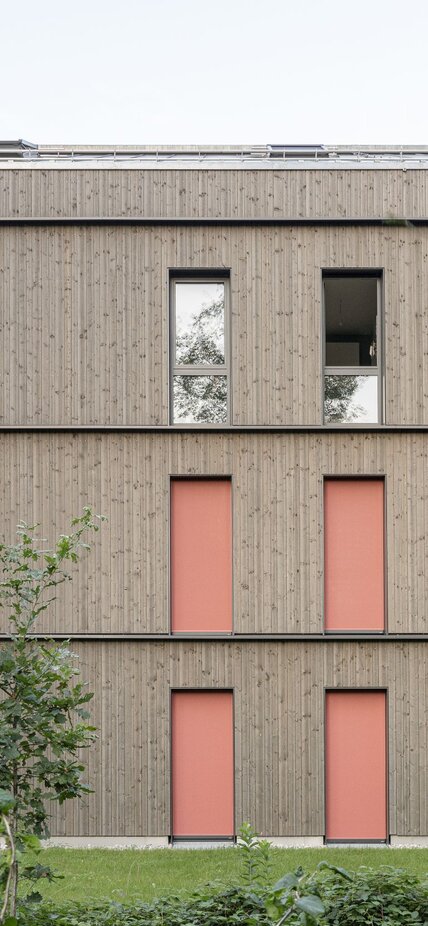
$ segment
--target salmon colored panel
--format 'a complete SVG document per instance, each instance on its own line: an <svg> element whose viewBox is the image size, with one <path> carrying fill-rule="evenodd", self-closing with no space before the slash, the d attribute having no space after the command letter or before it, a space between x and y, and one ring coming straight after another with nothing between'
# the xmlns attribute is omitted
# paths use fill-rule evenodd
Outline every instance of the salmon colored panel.
<svg viewBox="0 0 428 926"><path fill-rule="evenodd" d="M383 631L385 622L384 612L384 480L325 480L325 630L354 630Z"/></svg>
<svg viewBox="0 0 428 926"><path fill-rule="evenodd" d="M383 840L387 839L386 756L386 696L384 692L335 692L327 692L326 709L326 835L328 839L363 840L369 839Z"/></svg>
<svg viewBox="0 0 428 926"><path fill-rule="evenodd" d="M232 632L232 553L231 530L231 483L227 480L173 480L171 488L172 527L171 536L172 632Z"/></svg>
<svg viewBox="0 0 428 926"><path fill-rule="evenodd" d="M233 701L232 692L174 692L172 698L172 724L173 836L234 836L234 822Z"/></svg>

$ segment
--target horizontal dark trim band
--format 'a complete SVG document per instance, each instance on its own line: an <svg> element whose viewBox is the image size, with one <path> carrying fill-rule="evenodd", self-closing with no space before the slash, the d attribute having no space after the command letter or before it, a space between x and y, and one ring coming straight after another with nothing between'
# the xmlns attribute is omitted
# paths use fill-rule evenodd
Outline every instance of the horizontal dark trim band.
<svg viewBox="0 0 428 926"><path fill-rule="evenodd" d="M55 633L49 634L43 633L29 635L34 639L43 640L95 642L133 642L190 643L198 642L221 643L237 643L248 642L267 643L278 642L282 643L293 642L309 643L314 642L330 643L365 642L375 643L428 642L428 634L414 634L350 633L345 632L340 634L327 633L323 634L287 634L283 633L273 634L192 634L163 634L95 633L82 634L78 633ZM0 640L9 640L10 635L1 633Z"/></svg>
<svg viewBox="0 0 428 926"><path fill-rule="evenodd" d="M414 424L386 425L353 424L323 425L210 425L206 426L190 425L161 425L157 426L143 425L104 425L90 424L78 425L74 424L60 425L26 424L22 425L0 425L0 433L135 433L162 434L174 434L197 433L197 435L219 433L223 434L292 433L385 433L428 433L428 423L419 425Z"/></svg>
<svg viewBox="0 0 428 926"><path fill-rule="evenodd" d="M329 839L325 838L325 845L332 847L336 845L340 846L351 845L358 847L358 846L371 845L383 846L388 847L390 843L389 839Z"/></svg>
<svg viewBox="0 0 428 926"><path fill-rule="evenodd" d="M236 837L228 835L228 836L217 836L206 835L197 836L191 835L193 836L174 836L170 837L172 844L179 844L185 842L198 843L203 842L207 842L220 843L227 842L233 844Z"/></svg>
<svg viewBox="0 0 428 926"><path fill-rule="evenodd" d="M306 226L321 227L325 226L344 227L352 226L419 227L428 226L428 217L407 218L401 217L394 218L380 217L331 217L327 218L312 217L216 217L150 216L80 217L76 216L52 217L9 216L0 218L0 226L136 226L231 226Z"/></svg>

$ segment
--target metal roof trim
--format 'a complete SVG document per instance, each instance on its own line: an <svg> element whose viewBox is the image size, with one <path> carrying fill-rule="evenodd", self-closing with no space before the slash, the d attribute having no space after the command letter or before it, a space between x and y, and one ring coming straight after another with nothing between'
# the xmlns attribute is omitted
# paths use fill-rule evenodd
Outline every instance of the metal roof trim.
<svg viewBox="0 0 428 926"><path fill-rule="evenodd" d="M0 141L0 161L4 167L17 166L34 168L125 169L173 169L180 170L221 169L266 170L349 169L426 169L428 165L428 146L355 146L303 145L193 146L147 146L35 145L22 139L15 141Z"/></svg>

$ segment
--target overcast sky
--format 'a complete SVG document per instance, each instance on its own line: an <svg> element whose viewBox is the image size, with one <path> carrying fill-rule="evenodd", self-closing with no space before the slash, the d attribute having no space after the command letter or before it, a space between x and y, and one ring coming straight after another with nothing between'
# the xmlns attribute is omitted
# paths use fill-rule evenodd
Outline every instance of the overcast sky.
<svg viewBox="0 0 428 926"><path fill-rule="evenodd" d="M24 138L35 143L146 144L385 143L428 144L428 0L264 0L59 0L24 0L2 4L2 96L0 110L0 139Z"/></svg>

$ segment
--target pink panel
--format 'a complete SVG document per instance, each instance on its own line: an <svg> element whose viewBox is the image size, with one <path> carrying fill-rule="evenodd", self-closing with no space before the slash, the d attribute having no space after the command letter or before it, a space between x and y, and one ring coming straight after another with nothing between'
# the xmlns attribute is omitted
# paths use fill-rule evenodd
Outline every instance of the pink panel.
<svg viewBox="0 0 428 926"><path fill-rule="evenodd" d="M172 529L171 537L172 632L232 632L232 554L231 531L231 483L227 480L200 480L173 480L171 488Z"/></svg>
<svg viewBox="0 0 428 926"><path fill-rule="evenodd" d="M328 839L363 840L368 839L385 840L387 836L386 757L386 696L384 692L360 692L335 691L327 693L326 708L326 835Z"/></svg>
<svg viewBox="0 0 428 926"><path fill-rule="evenodd" d="M384 612L384 480L329 480L325 481L325 626L327 630L354 630L383 631L385 622Z"/></svg>
<svg viewBox="0 0 428 926"><path fill-rule="evenodd" d="M172 698L172 724L173 836L232 836L234 832L234 808L233 717L233 697L231 692L174 692Z"/></svg>

